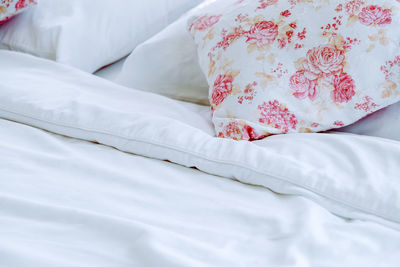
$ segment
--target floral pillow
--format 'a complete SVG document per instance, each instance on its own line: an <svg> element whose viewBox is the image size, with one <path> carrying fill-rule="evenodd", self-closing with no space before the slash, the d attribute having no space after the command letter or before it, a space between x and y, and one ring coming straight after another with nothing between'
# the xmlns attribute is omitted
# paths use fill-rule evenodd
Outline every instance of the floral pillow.
<svg viewBox="0 0 400 267"><path fill-rule="evenodd" d="M12 17L23 11L28 7L32 5L36 4L36 0L0 0L0 24L4 23Z"/></svg>
<svg viewBox="0 0 400 267"><path fill-rule="evenodd" d="M374 1L370 0L347 0L338 1L316 0L227 0L217 1L191 20L189 24L189 30L192 34L198 47L200 63L207 77L210 88L209 97L213 114L213 120L218 136L241 140L256 140L272 134L319 132L351 124L373 112L383 108L400 100L400 6L399 0Z"/></svg>

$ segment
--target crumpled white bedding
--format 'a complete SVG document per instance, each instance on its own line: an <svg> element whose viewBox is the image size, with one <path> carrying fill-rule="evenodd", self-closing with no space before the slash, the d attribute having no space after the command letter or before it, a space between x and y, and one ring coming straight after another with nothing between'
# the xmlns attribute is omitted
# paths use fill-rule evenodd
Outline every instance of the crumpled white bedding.
<svg viewBox="0 0 400 267"><path fill-rule="evenodd" d="M121 152L105 146L51 134L35 128L0 119L0 173L0 267L39 266L43 267L90 266L100 267L129 266L161 266L165 267L212 266L396 266L400 259L398 251L400 232L391 229L372 222L343 219L335 216L311 200L298 196L287 196L276 194L264 188L247 185L174 164Z"/></svg>
<svg viewBox="0 0 400 267"><path fill-rule="evenodd" d="M5 212L0 215L1 228L0 257L9 266L33 265L50 266L192 266L392 266L400 260L397 250L400 245L400 184L399 177L400 143L386 139L345 134L297 134L276 136L252 143L215 138L207 107L185 104L156 95L125 88L83 72L48 61L12 52L0 51L0 117L71 137L98 142L107 146L61 137L13 122L1 120L1 162L0 206ZM195 167L212 175L172 164L121 152L106 146L148 157L167 160L189 167ZM235 179L262 187L244 185L218 176ZM269 192L265 187L285 196Z"/></svg>

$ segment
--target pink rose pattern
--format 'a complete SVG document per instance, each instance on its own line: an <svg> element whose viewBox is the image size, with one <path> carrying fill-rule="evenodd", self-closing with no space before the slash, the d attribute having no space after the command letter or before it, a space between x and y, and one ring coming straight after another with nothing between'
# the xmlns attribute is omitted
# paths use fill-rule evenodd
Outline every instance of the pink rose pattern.
<svg viewBox="0 0 400 267"><path fill-rule="evenodd" d="M362 110L366 112L370 112L377 109L380 106L375 103L374 103L372 98L368 96L365 96L363 100L365 101L361 103L356 103L355 107L353 108L360 110Z"/></svg>
<svg viewBox="0 0 400 267"><path fill-rule="evenodd" d="M351 76L346 73L342 73L334 77L334 89L331 93L331 96L332 100L338 103L348 102L352 99L355 94L355 83Z"/></svg>
<svg viewBox="0 0 400 267"><path fill-rule="evenodd" d="M391 24L392 20L391 15L391 10L389 9L385 9L382 7L375 5L370 5L368 6L363 8L359 15L359 21L363 24L368 26L375 25L382 26L387 24Z"/></svg>
<svg viewBox="0 0 400 267"><path fill-rule="evenodd" d="M1 0L0 5L0 24L1 24L7 21L12 17L23 11L26 8L32 5L36 4L36 0Z"/></svg>
<svg viewBox="0 0 400 267"><path fill-rule="evenodd" d="M294 91L292 95L299 99L304 99L308 97L311 101L316 99L318 93L316 87L317 84L315 79L313 80L306 77L304 69L300 71L297 71L290 79L290 88Z"/></svg>
<svg viewBox="0 0 400 267"><path fill-rule="evenodd" d="M343 127L346 125L341 121L337 121L339 120L335 121L334 122L333 124L338 127Z"/></svg>
<svg viewBox="0 0 400 267"><path fill-rule="evenodd" d="M395 78L396 73L399 73L400 71L400 55L398 55L392 60L390 60L386 61L384 65L382 65L380 69L383 74L385 75L385 79L388 80L394 80Z"/></svg>
<svg viewBox="0 0 400 267"><path fill-rule="evenodd" d="M271 21L262 21L251 26L250 30L244 34L247 39L246 42L250 44L255 44L260 47L261 47L265 45L270 44L275 40L278 34L278 26Z"/></svg>
<svg viewBox="0 0 400 267"><path fill-rule="evenodd" d="M281 130L286 134L291 129L295 130L297 126L298 121L295 115L290 113L290 111L279 103L277 99L273 101L269 101L268 103L264 102L263 104L258 106L261 115L259 119L259 123L264 123L270 125L276 129Z"/></svg>
<svg viewBox="0 0 400 267"><path fill-rule="evenodd" d="M304 62L304 66L306 70L306 75L308 75L311 79L315 79L320 76L329 75L341 71L343 68L343 64L345 57L344 52L329 44L325 45L321 45L312 49L307 52L306 59L308 59Z"/></svg>
<svg viewBox="0 0 400 267"><path fill-rule="evenodd" d="M212 101L211 100L212 104L213 107L217 106L223 102L227 96L231 93L233 86L233 77L229 75L219 75L215 81L214 84L211 97Z"/></svg>
<svg viewBox="0 0 400 267"><path fill-rule="evenodd" d="M246 122L233 120L229 122L225 125L222 123L220 126L221 131L218 133L218 137L223 138L229 138L235 140L245 140L252 141L260 139L266 137L266 135L262 135L258 134L256 130L252 127L244 123Z"/></svg>
<svg viewBox="0 0 400 267"><path fill-rule="evenodd" d="M259 7L258 5L257 9L266 9L266 8L275 4L278 3L278 0L259 0Z"/></svg>
<svg viewBox="0 0 400 267"><path fill-rule="evenodd" d="M208 74L210 86L210 100L218 136L239 140L256 140L273 134L303 132L316 132L345 126L389 104L386 97L393 97L392 103L400 100L399 80L400 76L400 54L399 45L392 49L397 55L383 59L372 58L370 70L376 69L380 76L381 81L377 86L379 93L373 92L371 88L365 86L356 67L352 67L351 52L366 53L366 50L383 49L388 44L386 31L399 26L399 20L393 10L400 8L397 4L400 0L389 0L385 5L374 3L370 0L341 0L331 3L321 0L300 1L296 0L231 0L231 5L210 15L199 16L189 27L199 48L199 52L207 55L201 63L204 72ZM308 23L301 20L305 10L317 15L321 7L331 6L332 17L321 17ZM244 47L249 57L237 59L232 55L242 55ZM343 114L335 119L330 118L330 110L334 114ZM254 68L253 77L248 68ZM292 62L283 61L289 58ZM296 58L290 57L295 54Z"/></svg>
<svg viewBox="0 0 400 267"><path fill-rule="evenodd" d="M312 49L307 52L306 58L303 64L304 70L297 71L290 79L290 88L295 91L293 94L297 99L304 99L308 94L309 100L314 100L318 93L319 87L329 85L332 90L330 95L333 101L339 103L349 102L355 94L355 82L351 76L343 71L344 65L345 55L344 51L337 48L330 44L326 45L321 45Z"/></svg>
<svg viewBox="0 0 400 267"><path fill-rule="evenodd" d="M194 21L190 28L190 30L194 30L203 31L208 29L215 25L219 20L221 17L221 15L214 15L208 16L210 15L205 15L199 18Z"/></svg>
<svg viewBox="0 0 400 267"><path fill-rule="evenodd" d="M345 9L348 14L353 16L357 14L360 10L361 8L365 3L364 1L360 0L352 0L354 1L350 1L345 4Z"/></svg>

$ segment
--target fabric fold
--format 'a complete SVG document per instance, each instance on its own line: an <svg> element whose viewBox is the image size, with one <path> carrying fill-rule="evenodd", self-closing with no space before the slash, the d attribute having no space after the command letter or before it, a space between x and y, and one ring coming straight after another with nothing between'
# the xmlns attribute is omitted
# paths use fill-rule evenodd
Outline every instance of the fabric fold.
<svg viewBox="0 0 400 267"><path fill-rule="evenodd" d="M353 219L366 219L375 221L400 230L400 181L399 177L400 143L386 139L345 134L296 134L273 136L260 141L252 142L215 138L210 118L199 111L205 108L192 104L185 104L157 95L126 88L63 65L30 56L12 52L0 51L0 81L0 117L26 124L66 136L97 142L123 151L157 159L166 160L189 167L194 167L208 173L238 180L245 183L264 186L278 193L302 195L312 199L337 215Z"/></svg>

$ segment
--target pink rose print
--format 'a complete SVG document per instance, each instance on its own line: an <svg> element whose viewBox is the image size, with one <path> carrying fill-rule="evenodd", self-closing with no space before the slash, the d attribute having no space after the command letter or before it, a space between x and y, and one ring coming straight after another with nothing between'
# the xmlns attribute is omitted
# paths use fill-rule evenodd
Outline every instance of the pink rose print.
<svg viewBox="0 0 400 267"><path fill-rule="evenodd" d="M260 123L265 123L269 125L273 125L277 129L284 131L286 133L291 129L295 130L297 126L298 121L295 115L290 113L290 111L285 107L280 105L280 103L276 100L272 101L267 102L269 103L264 102L263 104L258 106L262 116L258 119Z"/></svg>
<svg viewBox="0 0 400 267"><path fill-rule="evenodd" d="M28 6L30 4L35 3L35 0L20 0L16 3L15 8L17 11Z"/></svg>
<svg viewBox="0 0 400 267"><path fill-rule="evenodd" d="M239 123L236 121L231 121L233 122L229 122L223 129L223 131L218 133L218 137L223 138L230 138L234 140L241 140L243 136L242 137L242 132L240 128Z"/></svg>
<svg viewBox="0 0 400 267"><path fill-rule="evenodd" d="M345 56L344 51L338 49L334 46L330 44L326 44L311 49L307 52L306 59L303 64L305 70L300 70L291 76L289 86L294 91L292 95L299 99L304 99L307 97L312 101L316 99L318 95L318 88L321 81L332 85L334 89L331 93L331 97L334 101L339 103L348 102L355 94L355 88L354 81L351 76L343 72Z"/></svg>
<svg viewBox="0 0 400 267"><path fill-rule="evenodd" d="M304 66L307 71L306 75L309 76L308 78L313 80L314 79L321 75L326 75L341 71L343 68L343 64L345 57L344 52L338 49L329 43L325 45L321 45L312 49L307 52L306 61L304 64Z"/></svg>
<svg viewBox="0 0 400 267"><path fill-rule="evenodd" d="M255 85L256 87L258 83L256 82L254 82L247 85L246 86L244 92L244 94L240 96L238 96L238 102L239 104L243 104L244 99L250 103L254 98L257 92L255 88Z"/></svg>
<svg viewBox="0 0 400 267"><path fill-rule="evenodd" d="M305 72L306 71L302 70L301 71L297 71L290 79L290 88L294 91L293 95L297 98L300 99L304 99L308 96L310 100L315 100L318 94L317 92L316 85L316 80L310 80L305 76Z"/></svg>
<svg viewBox="0 0 400 267"><path fill-rule="evenodd" d="M211 16L205 15L195 20L193 24L190 26L190 30L195 29L193 30L203 31L208 29L215 25L217 23L218 23L222 15L213 15Z"/></svg>
<svg viewBox="0 0 400 267"><path fill-rule="evenodd" d="M289 17L291 14L292 13L288 10L284 10L286 11L283 11L279 14L284 17Z"/></svg>
<svg viewBox="0 0 400 267"><path fill-rule="evenodd" d="M245 33L245 32L242 27L243 26L238 26L240 27L235 27L233 32L231 33L227 33L227 32L224 28L221 33L222 37L222 40L215 45L212 50L214 51L215 50L218 48L223 48L221 49L225 50L236 40L237 40L242 37Z"/></svg>
<svg viewBox="0 0 400 267"><path fill-rule="evenodd" d="M346 12L350 15L356 15L360 10L362 5L364 5L364 1L360 0L355 0L348 2L345 6L345 8Z"/></svg>
<svg viewBox="0 0 400 267"><path fill-rule="evenodd" d="M333 123L335 126L342 127L346 125L341 121L336 121Z"/></svg>
<svg viewBox="0 0 400 267"><path fill-rule="evenodd" d="M376 5L370 5L368 6L363 8L359 15L359 21L363 24L369 26L373 25L377 25L382 26L386 24L390 24L392 21L391 14L391 10L389 9L383 9L383 8Z"/></svg>
<svg viewBox="0 0 400 267"><path fill-rule="evenodd" d="M230 138L234 140L245 140L252 141L260 139L265 137L267 136L258 134L254 128L246 124L242 127L237 121L234 121L230 122L224 127L222 131L218 133L218 137L223 138Z"/></svg>
<svg viewBox="0 0 400 267"><path fill-rule="evenodd" d="M371 112L379 107L380 106L375 103L374 103L372 98L370 96L366 96L363 98L364 102L362 103L356 103L354 109L358 110L362 110L366 112Z"/></svg>
<svg viewBox="0 0 400 267"><path fill-rule="evenodd" d="M331 97L333 101L338 103L349 102L355 94L355 83L351 76L349 74L345 73L341 73L340 75L336 76L335 77L333 82L334 86L334 90L331 93Z"/></svg>
<svg viewBox="0 0 400 267"><path fill-rule="evenodd" d="M227 96L232 92L233 84L233 77L230 75L219 75L215 81L214 83L213 90L211 98L212 98L212 104L216 106L217 106L224 101Z"/></svg>
<svg viewBox="0 0 400 267"><path fill-rule="evenodd" d="M306 27L305 29L304 27L302 32L298 32L298 34L297 34L299 39L302 40L306 38L306 34L307 32Z"/></svg>
<svg viewBox="0 0 400 267"><path fill-rule="evenodd" d="M276 38L278 34L278 25L275 24L271 21L263 21L253 25L248 32L245 33L245 37L247 37L246 43L255 44L260 47L272 43Z"/></svg>
<svg viewBox="0 0 400 267"><path fill-rule="evenodd" d="M244 133L243 138L246 140L252 141L264 138L267 135L262 135L258 134L254 128L248 125L245 125L244 128Z"/></svg>
<svg viewBox="0 0 400 267"><path fill-rule="evenodd" d="M242 23L246 21L246 20L249 16L248 14L244 14L240 13L235 20L237 22Z"/></svg>
<svg viewBox="0 0 400 267"><path fill-rule="evenodd" d="M266 9L267 7L275 4L278 3L278 0L259 0L260 6L256 8L259 9Z"/></svg>
<svg viewBox="0 0 400 267"><path fill-rule="evenodd" d="M398 56L397 56L392 60L386 61L384 66L383 64L381 67L381 70L385 76L385 79L388 80L394 79L395 71L396 69L400 69L400 55Z"/></svg>
<svg viewBox="0 0 400 267"><path fill-rule="evenodd" d="M286 45L287 43L285 39L277 39L278 41L278 48L283 49Z"/></svg>

